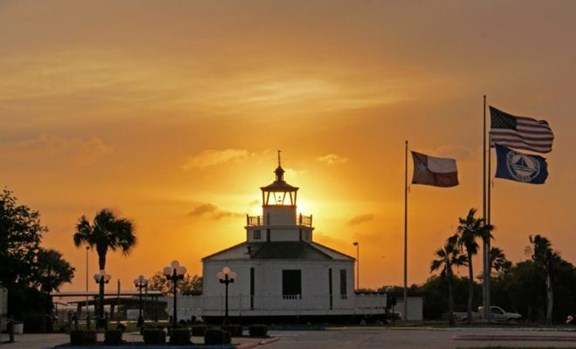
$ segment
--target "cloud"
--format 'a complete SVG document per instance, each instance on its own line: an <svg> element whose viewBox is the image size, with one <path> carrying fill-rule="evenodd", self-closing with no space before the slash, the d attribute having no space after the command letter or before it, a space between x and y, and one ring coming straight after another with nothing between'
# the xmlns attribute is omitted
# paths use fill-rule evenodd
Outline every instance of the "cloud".
<svg viewBox="0 0 576 349"><path fill-rule="evenodd" d="M356 225L373 220L375 216L373 215L375 214L365 214L361 215L354 217L348 221L348 225Z"/></svg>
<svg viewBox="0 0 576 349"><path fill-rule="evenodd" d="M324 163L328 165L342 164L347 162L349 158L344 157L334 154L329 154L318 157L317 156L317 161Z"/></svg>
<svg viewBox="0 0 576 349"><path fill-rule="evenodd" d="M208 217L215 220L219 220L223 218L232 217L242 217L243 215L238 213L222 210L216 206L212 204L208 203L196 203L193 208L188 214L188 216L193 217Z"/></svg>
<svg viewBox="0 0 576 349"><path fill-rule="evenodd" d="M223 164L229 162L240 162L245 160L249 155L248 150L233 149L217 150L209 149L203 151L199 154L188 158L186 162L182 167L185 170L189 170L193 168L204 168L218 165Z"/></svg>
<svg viewBox="0 0 576 349"><path fill-rule="evenodd" d="M8 154L19 159L33 159L37 158L57 160L67 159L72 160L75 164L86 165L96 163L102 157L114 150L102 140L98 138L85 139L71 138L66 138L50 135L41 135L39 137L9 144L1 147L3 153Z"/></svg>

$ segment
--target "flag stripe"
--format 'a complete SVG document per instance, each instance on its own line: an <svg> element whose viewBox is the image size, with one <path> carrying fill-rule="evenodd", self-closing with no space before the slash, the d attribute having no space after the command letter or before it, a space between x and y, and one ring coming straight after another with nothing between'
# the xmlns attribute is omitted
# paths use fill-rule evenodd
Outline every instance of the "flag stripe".
<svg viewBox="0 0 576 349"><path fill-rule="evenodd" d="M492 125L490 131L490 146L493 147L496 143L513 148L517 148L539 152L546 153L551 151L554 137L553 133L548 123L543 120L537 120L525 117L513 116L490 106L491 120Z"/></svg>
<svg viewBox="0 0 576 349"><path fill-rule="evenodd" d="M412 184L421 184L439 187L451 187L459 185L458 179L456 161L453 159L432 157L425 154L419 153L412 151L414 166Z"/></svg>

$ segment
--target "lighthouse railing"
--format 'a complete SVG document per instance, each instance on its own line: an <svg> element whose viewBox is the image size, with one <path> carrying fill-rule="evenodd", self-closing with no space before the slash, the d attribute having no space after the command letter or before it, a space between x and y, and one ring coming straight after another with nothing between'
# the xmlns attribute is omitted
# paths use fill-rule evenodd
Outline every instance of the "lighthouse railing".
<svg viewBox="0 0 576 349"><path fill-rule="evenodd" d="M247 221L246 219L247 226L260 226L267 225L266 222L270 220L265 220L263 216L259 215L257 216L253 216L247 215ZM312 227L312 215L305 215L299 214L297 217L297 224L301 226Z"/></svg>

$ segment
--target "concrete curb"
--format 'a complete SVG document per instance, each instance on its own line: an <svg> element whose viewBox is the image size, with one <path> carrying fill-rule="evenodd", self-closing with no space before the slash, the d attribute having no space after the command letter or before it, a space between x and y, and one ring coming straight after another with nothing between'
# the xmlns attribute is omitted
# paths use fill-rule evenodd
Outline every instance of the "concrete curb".
<svg viewBox="0 0 576 349"><path fill-rule="evenodd" d="M530 341L553 342L576 342L576 336L548 336L514 335L459 335L452 337L453 340L464 341Z"/></svg>
<svg viewBox="0 0 576 349"><path fill-rule="evenodd" d="M251 349L256 347L260 345L264 345L276 342L280 340L280 337L271 337L273 338L264 339L258 342L252 342L246 343L236 346L237 349Z"/></svg>

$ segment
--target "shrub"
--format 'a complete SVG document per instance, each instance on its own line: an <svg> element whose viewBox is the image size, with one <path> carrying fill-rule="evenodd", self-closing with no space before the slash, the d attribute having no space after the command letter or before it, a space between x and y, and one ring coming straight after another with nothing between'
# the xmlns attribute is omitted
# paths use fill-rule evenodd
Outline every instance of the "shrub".
<svg viewBox="0 0 576 349"><path fill-rule="evenodd" d="M123 343L122 337L123 333L123 330L117 329L115 330L106 330L104 336L105 339L104 342L107 345L119 345Z"/></svg>
<svg viewBox="0 0 576 349"><path fill-rule="evenodd" d="M191 330L192 336L201 337L202 337L205 335L207 328L207 326L203 324L199 324L201 325L192 325Z"/></svg>
<svg viewBox="0 0 576 349"><path fill-rule="evenodd" d="M157 328L145 328L142 332L143 337L145 344L165 344L166 340L166 334L163 329Z"/></svg>
<svg viewBox="0 0 576 349"><path fill-rule="evenodd" d="M170 336L169 343L175 345L183 345L190 344L191 330L187 328L173 328L171 331Z"/></svg>
<svg viewBox="0 0 576 349"><path fill-rule="evenodd" d="M249 336L252 337L267 337L268 328L266 325L260 324L254 324L249 327Z"/></svg>
<svg viewBox="0 0 576 349"><path fill-rule="evenodd" d="M144 331L148 329L157 329L164 330L164 327L160 324L146 324L143 326L141 326L139 330L141 335L143 335Z"/></svg>
<svg viewBox="0 0 576 349"><path fill-rule="evenodd" d="M27 312L22 315L23 319L24 327L27 333L44 333L48 332L48 326L47 326L51 319L44 314L40 312Z"/></svg>
<svg viewBox="0 0 576 349"><path fill-rule="evenodd" d="M242 335L243 330L241 325L234 324L231 324L227 325L223 325L222 328L224 330L228 332L229 332L232 337L241 337Z"/></svg>
<svg viewBox="0 0 576 349"><path fill-rule="evenodd" d="M97 339L96 335L96 331L92 330L72 330L70 333L70 343L73 345L83 345L92 344L96 343Z"/></svg>
<svg viewBox="0 0 576 349"><path fill-rule="evenodd" d="M214 345L231 344L231 336L229 332L224 330L220 328L211 328L207 329L204 337L205 345Z"/></svg>

